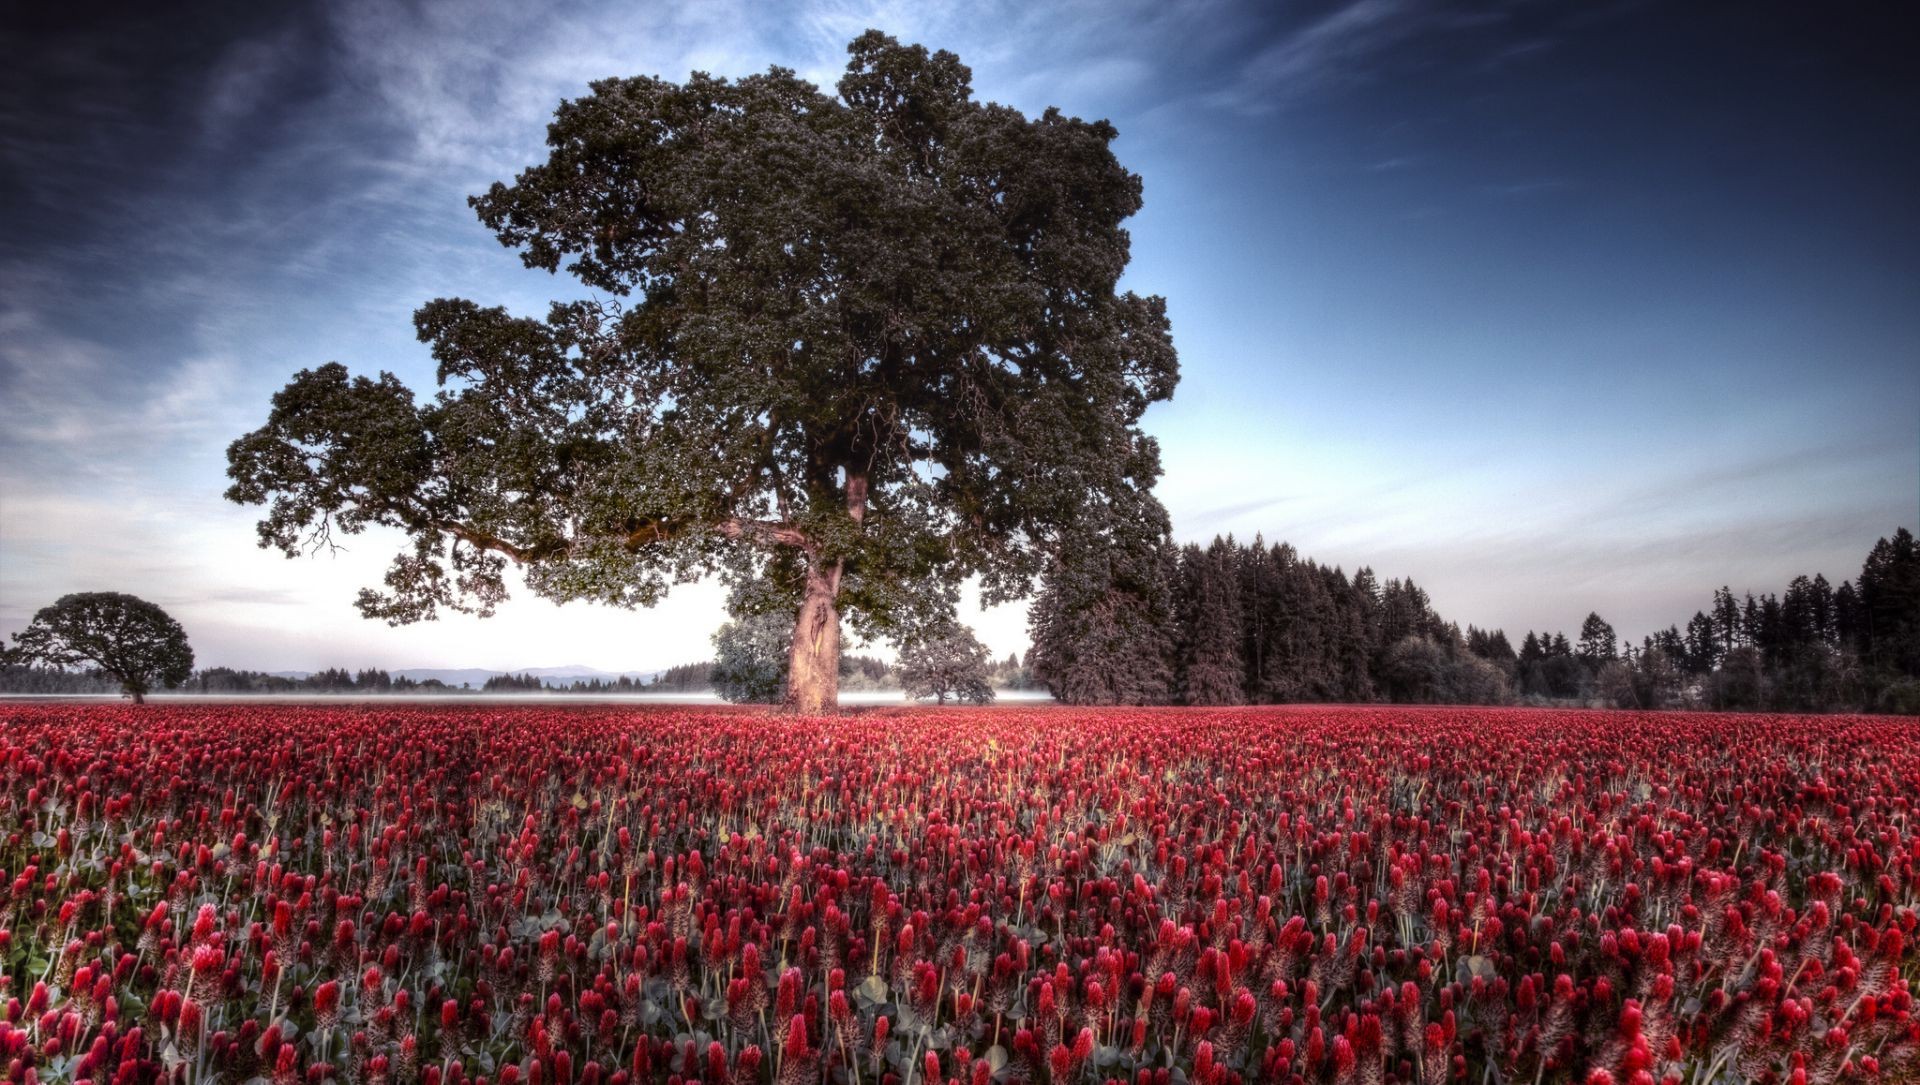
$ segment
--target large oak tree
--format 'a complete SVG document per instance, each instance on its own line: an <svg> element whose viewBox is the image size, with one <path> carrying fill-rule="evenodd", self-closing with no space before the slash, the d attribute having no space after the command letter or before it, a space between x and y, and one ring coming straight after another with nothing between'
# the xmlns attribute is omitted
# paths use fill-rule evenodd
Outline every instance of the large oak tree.
<svg viewBox="0 0 1920 1085"><path fill-rule="evenodd" d="M120 682L124 693L139 705L156 685L174 689L192 676L194 656L182 626L159 606L134 596L116 592L86 592L66 595L36 613L28 627L20 632L12 649L0 652L0 660L64 667L80 665Z"/></svg>
<svg viewBox="0 0 1920 1085"><path fill-rule="evenodd" d="M681 84L650 77L606 80L556 111L548 159L471 201L483 222L531 268L569 271L593 292L536 320L463 300L432 300L416 313L417 332L439 362L440 392L424 403L391 374L356 378L337 363L302 372L274 399L268 423L230 448L231 499L268 505L260 542L294 554L374 524L400 528L411 538L379 589L361 593L364 614L403 623L449 608L488 613L504 595L507 563L520 565L530 589L550 599L650 605L673 584L713 573L776 584L794 610L788 703L810 713L835 705L841 616L864 635L902 638L948 617L962 579L979 574L989 603L1023 595L1068 530L1156 481L1159 451L1137 426L1148 404L1171 396L1178 372L1163 300L1117 290L1130 250L1123 222L1141 207L1141 182L1112 155L1112 125L976 101L960 60L870 32L857 39L835 97L779 68L734 82L697 73Z"/></svg>

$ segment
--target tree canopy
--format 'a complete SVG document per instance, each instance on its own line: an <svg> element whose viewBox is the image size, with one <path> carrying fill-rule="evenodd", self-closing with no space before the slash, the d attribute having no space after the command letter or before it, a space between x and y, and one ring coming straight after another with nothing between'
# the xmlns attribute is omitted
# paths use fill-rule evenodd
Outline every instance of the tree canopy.
<svg viewBox="0 0 1920 1085"><path fill-rule="evenodd" d="M983 704L993 701L995 696L990 679L990 653L969 628L954 622L922 637L904 647L900 659L900 673L903 690L909 697L920 698L932 696L942 705L951 697L962 703Z"/></svg>
<svg viewBox="0 0 1920 1085"><path fill-rule="evenodd" d="M172 689L192 676L194 657L182 626L157 605L128 594L113 592L72 593L39 610L6 654L8 659L60 667L87 666L119 682L124 692L139 704L156 685Z"/></svg>
<svg viewBox="0 0 1920 1085"><path fill-rule="evenodd" d="M949 617L962 579L978 574L989 603L1024 595L1084 508L1120 504L1158 478L1158 448L1137 426L1149 404L1172 396L1178 369L1163 299L1118 290L1143 186L1111 153L1112 125L976 101L960 59L869 31L854 41L836 97L780 68L734 81L696 73L682 84L649 77L604 80L559 108L548 132L549 158L470 201L483 222L531 268L568 272L595 293L533 318L459 299L431 300L415 313L416 330L439 364L440 391L425 403L392 374L358 378L336 363L301 372L274 398L267 423L229 449L230 499L267 506L259 541L294 555L376 524L401 530L412 540L359 609L394 623L427 619L445 607L487 614L506 596L508 562L522 566L529 589L548 598L649 606L674 584L712 573L778 584L795 611L789 701L810 712L833 704L841 614L864 636L902 638Z"/></svg>
<svg viewBox="0 0 1920 1085"><path fill-rule="evenodd" d="M776 703L781 699L787 676L791 624L783 615L758 613L743 615L727 622L714 634L715 658L708 673L713 688L723 699L736 703Z"/></svg>

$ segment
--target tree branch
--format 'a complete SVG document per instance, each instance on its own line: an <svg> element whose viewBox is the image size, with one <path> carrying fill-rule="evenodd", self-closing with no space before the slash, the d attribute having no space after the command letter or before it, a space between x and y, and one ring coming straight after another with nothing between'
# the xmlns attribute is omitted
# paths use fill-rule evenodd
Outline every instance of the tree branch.
<svg viewBox="0 0 1920 1085"><path fill-rule="evenodd" d="M794 547L812 555L815 549L813 543L803 532L784 521L760 521L731 517L715 525L721 534L732 540L751 537L763 542Z"/></svg>

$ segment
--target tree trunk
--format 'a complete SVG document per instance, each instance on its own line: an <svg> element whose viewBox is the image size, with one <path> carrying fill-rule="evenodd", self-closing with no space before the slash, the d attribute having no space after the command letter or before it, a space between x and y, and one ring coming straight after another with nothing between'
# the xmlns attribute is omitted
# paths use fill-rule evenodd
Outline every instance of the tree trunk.
<svg viewBox="0 0 1920 1085"><path fill-rule="evenodd" d="M840 654L840 621L836 603L844 565L843 560L824 561L810 551L803 598L796 619L791 645L785 708L800 715L824 715L838 711L838 674ZM848 470L844 484L846 513L856 526L863 524L868 498L868 479L863 472Z"/></svg>
<svg viewBox="0 0 1920 1085"><path fill-rule="evenodd" d="M804 597L797 614L790 650L789 672L785 706L791 711L804 715L824 715L837 711L838 674L840 647L839 617L836 604L839 568L835 566L826 575L809 569Z"/></svg>
<svg viewBox="0 0 1920 1085"><path fill-rule="evenodd" d="M140 705L145 704L144 691L136 687L127 687L127 691L131 696L132 700L135 705Z"/></svg>

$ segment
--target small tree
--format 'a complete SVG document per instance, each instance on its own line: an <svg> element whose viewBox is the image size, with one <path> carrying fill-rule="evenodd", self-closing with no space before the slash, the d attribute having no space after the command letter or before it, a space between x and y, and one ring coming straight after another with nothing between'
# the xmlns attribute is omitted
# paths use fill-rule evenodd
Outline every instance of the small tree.
<svg viewBox="0 0 1920 1085"><path fill-rule="evenodd" d="M67 595L37 612L28 627L19 634L8 658L60 667L89 663L93 672L116 679L136 704L143 703L145 694L157 685L174 689L191 676L194 658L181 625L157 605L121 592L91 592Z"/></svg>
<svg viewBox="0 0 1920 1085"><path fill-rule="evenodd" d="M900 671L904 692L915 698L934 696L943 706L950 696L963 703L980 704L991 702L995 695L990 682L990 658L988 650L966 626L953 625L908 645L901 654Z"/></svg>
<svg viewBox="0 0 1920 1085"><path fill-rule="evenodd" d="M723 699L736 703L777 703L781 701L788 679L789 639L793 627L783 614L762 612L744 615L724 624L712 637L717 654L710 673L712 686Z"/></svg>

